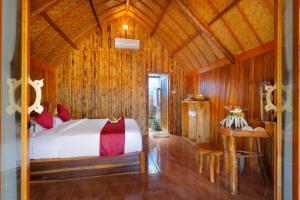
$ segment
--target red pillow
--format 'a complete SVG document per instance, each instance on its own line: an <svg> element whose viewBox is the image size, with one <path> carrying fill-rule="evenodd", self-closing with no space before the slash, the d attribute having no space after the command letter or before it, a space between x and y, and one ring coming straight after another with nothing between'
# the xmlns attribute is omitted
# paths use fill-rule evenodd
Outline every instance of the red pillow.
<svg viewBox="0 0 300 200"><path fill-rule="evenodd" d="M43 127L48 129L53 128L53 118L51 114L52 113L50 113L46 110L44 110L41 114L37 114L36 119L35 117L35 121L40 125L43 126Z"/></svg>
<svg viewBox="0 0 300 200"><path fill-rule="evenodd" d="M63 105L59 104L57 104L57 107L58 117L64 121L65 122L70 120L70 115L69 110L64 107Z"/></svg>

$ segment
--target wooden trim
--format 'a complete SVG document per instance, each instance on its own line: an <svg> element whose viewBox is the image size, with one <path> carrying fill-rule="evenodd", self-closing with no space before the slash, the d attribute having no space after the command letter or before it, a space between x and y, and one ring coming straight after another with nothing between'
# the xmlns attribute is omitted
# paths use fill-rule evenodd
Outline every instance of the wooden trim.
<svg viewBox="0 0 300 200"><path fill-rule="evenodd" d="M157 23L156 23L154 28L150 34L150 36L153 36L155 33L158 27L166 12L171 2L171 0L169 0L167 4L161 14Z"/></svg>
<svg viewBox="0 0 300 200"><path fill-rule="evenodd" d="M97 23L100 33L102 33L102 31L101 24L100 24L98 16L95 8L92 0L89 0L90 5L92 9L93 14Z"/></svg>
<svg viewBox="0 0 300 200"><path fill-rule="evenodd" d="M293 158L292 156L293 162L293 168L292 172L293 182L293 193L292 195L294 200L299 200L300 198L300 156L300 124L299 120L300 112L300 100L299 96L300 88L300 82L299 77L300 73L299 52L300 54L299 47L299 31L300 33L299 26L299 16L300 18L299 9L300 9L299 0L293 0L294 5L293 6L293 43Z"/></svg>
<svg viewBox="0 0 300 200"><path fill-rule="evenodd" d="M220 68L231 63L230 62L228 59L224 58L219 60L218 60L213 63L210 64L206 66L201 67L199 71L200 73L204 73L215 69Z"/></svg>
<svg viewBox="0 0 300 200"><path fill-rule="evenodd" d="M34 1L34 0L30 2L30 7L31 5L30 10L31 8L30 16L31 18L35 17L40 14L53 5L57 3L62 0L42 0L44 1L38 0Z"/></svg>
<svg viewBox="0 0 300 200"><path fill-rule="evenodd" d="M232 8L240 2L242 0L234 0L233 2L218 14L207 24L210 25L212 24L226 13Z"/></svg>
<svg viewBox="0 0 300 200"><path fill-rule="evenodd" d="M264 45L257 47L253 48L235 56L237 61L241 61L258 56L262 54L267 53L274 50L274 41L270 41L270 42L264 44Z"/></svg>
<svg viewBox="0 0 300 200"><path fill-rule="evenodd" d="M70 44L73 48L78 50L78 48L76 44L65 34L53 20L44 12L42 12L41 15L53 28L66 42Z"/></svg>
<svg viewBox="0 0 300 200"><path fill-rule="evenodd" d="M235 62L235 58L234 57L231 53L216 37L209 28L209 27L200 21L196 16L191 9L186 6L182 1L183 0L174 0L178 5L183 12L194 24L200 34L204 34L216 45L229 60L233 63Z"/></svg>
<svg viewBox="0 0 300 200"><path fill-rule="evenodd" d="M29 23L30 17L30 13L29 0L22 0L22 17L21 22L22 20L21 45L21 101L21 159L21 200L26 200L30 198L29 169L29 163L30 165L29 156L29 145L28 122L28 109L29 93L28 78L30 63L30 41L29 37L30 31Z"/></svg>
<svg viewBox="0 0 300 200"><path fill-rule="evenodd" d="M277 121L276 134L274 134L274 191L274 200L278 200L282 199L282 65L283 57L282 59L283 39L283 0L275 0L275 13L276 11L275 18L275 64L276 68L275 73L275 79L277 86L276 98L277 100Z"/></svg>

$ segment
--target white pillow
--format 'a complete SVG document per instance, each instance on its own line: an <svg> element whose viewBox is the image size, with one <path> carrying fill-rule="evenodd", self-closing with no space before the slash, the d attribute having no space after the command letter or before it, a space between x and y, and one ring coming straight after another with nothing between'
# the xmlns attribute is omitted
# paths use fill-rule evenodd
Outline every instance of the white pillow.
<svg viewBox="0 0 300 200"><path fill-rule="evenodd" d="M53 117L53 127L59 126L60 125L64 123L59 117Z"/></svg>

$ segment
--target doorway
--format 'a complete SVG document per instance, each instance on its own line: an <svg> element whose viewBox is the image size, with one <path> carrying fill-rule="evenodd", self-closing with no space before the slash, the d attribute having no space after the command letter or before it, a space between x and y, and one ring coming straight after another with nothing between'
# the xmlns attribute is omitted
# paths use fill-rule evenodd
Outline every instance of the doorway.
<svg viewBox="0 0 300 200"><path fill-rule="evenodd" d="M155 74L150 73L152 74L148 74L148 122L149 128L151 133L168 133L169 131L169 79L169 75L167 74Z"/></svg>

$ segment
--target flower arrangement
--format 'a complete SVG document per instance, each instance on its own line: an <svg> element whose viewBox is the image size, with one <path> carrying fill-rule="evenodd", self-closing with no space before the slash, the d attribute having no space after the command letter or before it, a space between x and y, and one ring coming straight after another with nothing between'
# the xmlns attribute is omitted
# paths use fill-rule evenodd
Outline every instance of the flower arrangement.
<svg viewBox="0 0 300 200"><path fill-rule="evenodd" d="M241 108L240 106L228 105L230 106L225 106L225 109L229 111L229 112L226 118L222 120L219 124L223 126L230 127L233 125L238 128L241 128L248 125L247 121L245 119L245 115L243 111L247 109L245 108Z"/></svg>

